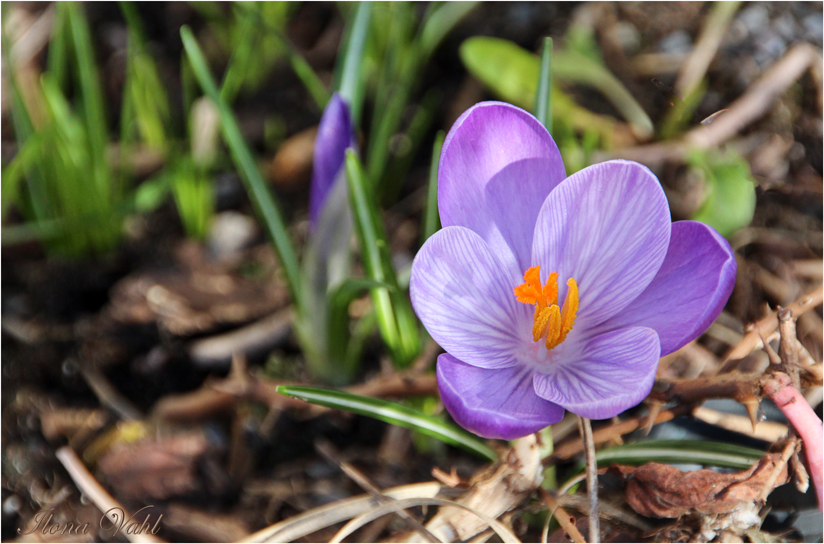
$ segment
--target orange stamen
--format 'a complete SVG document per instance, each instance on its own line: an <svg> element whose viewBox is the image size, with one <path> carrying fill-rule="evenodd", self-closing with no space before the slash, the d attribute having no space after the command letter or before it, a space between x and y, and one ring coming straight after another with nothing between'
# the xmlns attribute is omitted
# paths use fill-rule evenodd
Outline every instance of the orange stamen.
<svg viewBox="0 0 824 544"><path fill-rule="evenodd" d="M546 348L550 350L556 347L565 340L568 334L573 328L579 305L579 300L577 283L572 277L567 281L568 291L562 307L558 307L558 272L552 272L542 287L540 281L540 265L528 269L524 275L524 283L514 288L514 293L517 298L518 302L535 305L534 323L532 332L535 343L545 337L546 341Z"/></svg>

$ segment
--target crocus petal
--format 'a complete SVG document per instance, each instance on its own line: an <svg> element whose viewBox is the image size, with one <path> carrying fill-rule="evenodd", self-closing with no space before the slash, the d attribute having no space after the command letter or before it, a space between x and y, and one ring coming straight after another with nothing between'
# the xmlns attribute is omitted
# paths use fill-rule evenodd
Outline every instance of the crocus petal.
<svg viewBox="0 0 824 544"><path fill-rule="evenodd" d="M621 311L649 285L663 262L669 242L671 222L667 201L657 179L645 166L629 161L617 160L590 166L569 177L548 196L538 217L533 244L532 265L541 265L542 282L553 272L559 272L559 284L564 285L569 278L574 278L578 285L580 301L576 322L579 334L584 327L592 327Z"/></svg>
<svg viewBox="0 0 824 544"><path fill-rule="evenodd" d="M590 341L582 351L579 359L561 361L547 373L536 373L532 378L537 395L582 417L593 419L605 419L613 417L643 400L651 390L655 377L660 351L660 344L655 330L642 327L634 327L610 332L596 337Z"/></svg>
<svg viewBox="0 0 824 544"><path fill-rule="evenodd" d="M313 167L310 191L309 220L312 225L316 223L326 198L344 164L346 148L356 147L356 141L347 104L336 92L329 101L322 115L314 145L313 158Z"/></svg>
<svg viewBox="0 0 824 544"><path fill-rule="evenodd" d="M499 102L482 102L469 109L455 122L444 143L439 165L438 194L440 217L443 226L463 226L479 234L515 277L521 277L529 265L533 230L542 203L553 188L565 178L564 166L556 145L543 125L527 112L512 105Z"/></svg>
<svg viewBox="0 0 824 544"><path fill-rule="evenodd" d="M532 385L532 372L522 365L504 369L482 369L465 363L448 354L441 354L437 362L437 378L442 401L447 410L456 422L469 431L487 438L516 439L538 431L561 420L564 414L564 409L537 396Z"/></svg>
<svg viewBox="0 0 824 544"><path fill-rule="evenodd" d="M445 350L466 363L483 368L500 368L512 365L519 349L531 342L531 316L525 304L517 303L510 280L503 271L500 261L481 237L465 227L447 227L434 234L423 246L413 262L410 283L411 299L416 312L430 334Z"/></svg>
<svg viewBox="0 0 824 544"><path fill-rule="evenodd" d="M631 326L640 326L652 328L657 332L661 343L661 356L671 353L697 337L712 323L722 310L734 287L737 267L734 254L728 242L712 228L702 223L693 221L680 221L673 224L668 252L659 272L643 293L622 312L605 323L605 329L616 329Z"/></svg>

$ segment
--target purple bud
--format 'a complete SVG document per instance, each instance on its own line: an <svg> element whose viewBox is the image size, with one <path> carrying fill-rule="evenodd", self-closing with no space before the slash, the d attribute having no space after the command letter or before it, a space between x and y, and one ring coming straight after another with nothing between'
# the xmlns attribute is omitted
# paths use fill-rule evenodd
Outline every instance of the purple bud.
<svg viewBox="0 0 824 544"><path fill-rule="evenodd" d="M309 221L312 226L316 225L327 197L334 183L344 166L346 148L355 148L357 144L348 106L336 92L328 102L321 119L314 145L313 160L313 168L310 192Z"/></svg>

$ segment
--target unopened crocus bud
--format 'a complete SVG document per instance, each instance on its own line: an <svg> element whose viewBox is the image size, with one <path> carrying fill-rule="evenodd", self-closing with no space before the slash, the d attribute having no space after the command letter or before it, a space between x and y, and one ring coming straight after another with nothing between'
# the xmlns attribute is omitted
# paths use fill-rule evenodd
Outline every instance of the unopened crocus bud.
<svg viewBox="0 0 824 544"><path fill-rule="evenodd" d="M310 224L316 226L327 197L330 193L335 181L343 170L346 149L356 146L356 140L348 105L336 92L329 101L322 116L315 141L313 156L313 168L310 192L309 215Z"/></svg>

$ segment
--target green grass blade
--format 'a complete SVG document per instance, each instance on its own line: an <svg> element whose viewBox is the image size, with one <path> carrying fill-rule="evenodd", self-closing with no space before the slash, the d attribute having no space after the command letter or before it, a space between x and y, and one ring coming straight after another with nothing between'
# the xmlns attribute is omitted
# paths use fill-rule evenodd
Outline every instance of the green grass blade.
<svg viewBox="0 0 824 544"><path fill-rule="evenodd" d="M278 386L277 391L281 394L315 404L373 418L422 433L454 446L459 447L491 461L496 460L497 456L493 450L479 439L457 427L398 404L382 400L338 391L298 386Z"/></svg>
<svg viewBox="0 0 824 544"><path fill-rule="evenodd" d="M255 21L260 15L251 10L240 12L241 14L238 31L239 39L233 46L231 50L231 56L220 87L220 97L228 104L232 104L243 86L247 70L255 55L255 50L260 46L255 26Z"/></svg>
<svg viewBox="0 0 824 544"><path fill-rule="evenodd" d="M76 57L78 81L80 87L84 118L88 135L90 148L94 164L101 172L106 169L107 126L104 110L105 100L96 66L90 28L80 5L71 3L68 12L69 23ZM100 184L107 182L101 179Z"/></svg>
<svg viewBox="0 0 824 544"><path fill-rule="evenodd" d="M334 371L340 375L337 381L341 383L349 383L354 377L358 369L359 360L347 359L346 354L351 336L349 332L350 328L349 306L356 299L368 291L377 288L393 289L390 285L365 278L354 278L345 281L336 288L329 296L328 303L329 307L328 322L329 348L329 359L333 358L341 365Z"/></svg>
<svg viewBox="0 0 824 544"><path fill-rule="evenodd" d="M272 241L285 275L293 299L297 308L302 308L302 292L300 286L300 269L297 257L285 223L243 137L234 115L220 96L205 59L191 31L186 25L181 30L181 38L194 74L204 92L215 104L218 109L225 139L250 196Z"/></svg>
<svg viewBox="0 0 824 544"><path fill-rule="evenodd" d="M61 89L67 89L70 52L71 47L67 13L70 7L68 2L60 2L55 5L54 17L52 25L52 31L48 46L47 71L55 80Z"/></svg>
<svg viewBox="0 0 824 544"><path fill-rule="evenodd" d="M543 42L540 59L540 69L538 81L538 86L535 99L535 116L547 129L551 134L552 130L552 53L553 41L551 37L546 37Z"/></svg>
<svg viewBox="0 0 824 544"><path fill-rule="evenodd" d="M380 250L386 248L386 237L379 222L377 209L373 199L369 198L371 188L354 151L347 149L346 168L350 199L354 215L356 230L361 248L364 267L369 278L376 282L389 284L395 288L397 281L390 271L384 269L384 261ZM394 352L400 344L399 333L392 306L389 290L385 288L376 288L371 291L381 334L388 347Z"/></svg>
<svg viewBox="0 0 824 544"><path fill-rule="evenodd" d="M294 71L320 110L324 109L330 97L330 93L324 83L311 66L303 57L295 46L281 30L267 21L255 15L253 19L256 24L260 25L280 42ZM234 7L239 13L252 12L249 8L238 2Z"/></svg>
<svg viewBox="0 0 824 544"><path fill-rule="evenodd" d="M438 171L440 155L445 137L445 132L441 130L437 133L433 147L427 191L427 197L421 236L421 245L441 227L439 216L438 203Z"/></svg>
<svg viewBox="0 0 824 544"><path fill-rule="evenodd" d="M765 451L733 444L711 441L681 440L650 440L613 447L597 452L596 457L599 466L606 466L613 463L639 465L652 461L673 464L693 464L732 468L743 470L750 467L765 455Z"/></svg>
<svg viewBox="0 0 824 544"><path fill-rule="evenodd" d="M430 88L415 108L410 121L402 134L397 135L397 144L390 155L382 181L380 196L380 202L391 203L397 202L404 181L423 141L437 115L437 111L442 99L442 92L436 88Z"/></svg>
<svg viewBox="0 0 824 544"><path fill-rule="evenodd" d="M392 265L389 253L389 246L370 187L371 187L354 150L348 150L346 161L347 180L356 229L362 252L364 264L368 277L374 281L388 284L392 289L378 288L372 290L372 297L381 334L392 355L393 360L397 366L403 367L409 364L420 351L420 336L418 332L418 324L406 295L399 289L397 275Z"/></svg>
<svg viewBox="0 0 824 544"><path fill-rule="evenodd" d="M423 22L419 40L419 46L422 50L424 59L427 59L437 48L446 36L463 18L477 6L478 2L470 1L462 1L460 2L445 2L427 14Z"/></svg>
<svg viewBox="0 0 824 544"><path fill-rule="evenodd" d="M309 63L295 50L293 46L288 45L286 49L290 63L295 73L301 81L318 107L323 111L331 95L324 84Z"/></svg>
<svg viewBox="0 0 824 544"><path fill-rule="evenodd" d="M361 84L361 65L368 36L371 16L372 2L362 0L358 5L345 41L345 46L338 74L336 88L340 94L350 107L354 125L358 125L365 86Z"/></svg>
<svg viewBox="0 0 824 544"><path fill-rule="evenodd" d="M40 148L43 142L37 133L27 140L19 149L17 153L10 163L2 169L2 175L0 179L0 218L5 219L8 211L13 204L18 201L21 188L21 184L27 172L33 168L35 163L40 157Z"/></svg>

